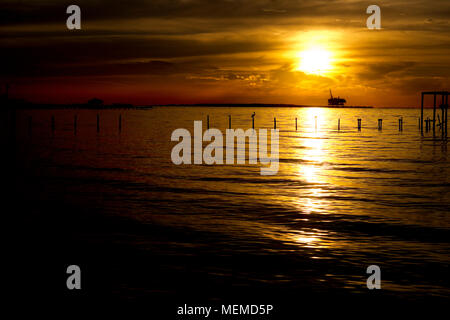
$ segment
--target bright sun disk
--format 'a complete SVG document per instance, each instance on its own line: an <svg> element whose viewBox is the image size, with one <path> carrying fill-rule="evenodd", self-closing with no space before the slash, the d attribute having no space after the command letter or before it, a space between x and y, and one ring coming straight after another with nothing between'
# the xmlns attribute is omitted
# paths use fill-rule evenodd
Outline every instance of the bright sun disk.
<svg viewBox="0 0 450 320"><path fill-rule="evenodd" d="M317 48L306 50L299 53L299 62L297 70L304 72L308 74L315 74L320 75L327 72L332 68L331 61L331 53L325 49Z"/></svg>

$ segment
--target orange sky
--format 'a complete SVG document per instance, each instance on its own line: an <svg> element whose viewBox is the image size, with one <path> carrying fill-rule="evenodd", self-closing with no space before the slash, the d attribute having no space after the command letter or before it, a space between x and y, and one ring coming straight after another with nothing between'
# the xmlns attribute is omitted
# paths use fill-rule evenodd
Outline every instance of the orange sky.
<svg viewBox="0 0 450 320"><path fill-rule="evenodd" d="M366 8L373 2L350 0L271 1L229 0L166 0L113 2L107 1L78 1L82 14L82 30L66 30L66 6L55 0L28 2L4 0L1 5L0 33L1 83L10 82L12 96L36 102L66 103L83 102L95 96L109 103L117 102L138 104L179 103L283 103L315 105L325 105L331 88L336 95L346 98L349 105L398 106L418 106L420 90L449 90L450 66L450 2L446 0L424 1L377 1L381 8L382 30L367 30L366 25ZM317 72L310 65L327 67Z"/></svg>

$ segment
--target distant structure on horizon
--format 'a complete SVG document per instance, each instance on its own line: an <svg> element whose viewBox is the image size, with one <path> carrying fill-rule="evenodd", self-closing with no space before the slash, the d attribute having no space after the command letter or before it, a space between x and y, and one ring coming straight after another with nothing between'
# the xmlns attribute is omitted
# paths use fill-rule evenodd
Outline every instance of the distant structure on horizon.
<svg viewBox="0 0 450 320"><path fill-rule="evenodd" d="M87 103L88 105L96 107L100 107L103 106L103 102L102 100L97 98L92 98L94 99L90 99Z"/></svg>
<svg viewBox="0 0 450 320"><path fill-rule="evenodd" d="M331 90L330 88L330 99L328 99L328 105L331 106L344 106L346 102L346 100L344 99L342 99L338 96L337 98L333 97Z"/></svg>

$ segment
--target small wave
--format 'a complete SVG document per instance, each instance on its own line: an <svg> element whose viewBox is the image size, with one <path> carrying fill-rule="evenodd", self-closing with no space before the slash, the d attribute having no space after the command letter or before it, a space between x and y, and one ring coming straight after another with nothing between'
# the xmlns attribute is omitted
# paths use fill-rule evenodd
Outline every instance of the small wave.
<svg viewBox="0 0 450 320"><path fill-rule="evenodd" d="M131 171L123 168L107 167L95 167L91 166L71 165L65 165L61 164L55 165L54 163L51 167L63 169L72 170L80 170L91 171L112 172L127 172Z"/></svg>
<svg viewBox="0 0 450 320"><path fill-rule="evenodd" d="M333 167L333 170L343 171L352 172L365 172L384 173L413 173L416 171L411 170L407 170L387 169L376 168L358 167Z"/></svg>

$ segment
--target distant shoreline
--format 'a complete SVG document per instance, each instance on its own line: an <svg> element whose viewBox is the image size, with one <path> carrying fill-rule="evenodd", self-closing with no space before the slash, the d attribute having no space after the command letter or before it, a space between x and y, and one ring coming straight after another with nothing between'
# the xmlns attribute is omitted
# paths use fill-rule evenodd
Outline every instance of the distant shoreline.
<svg viewBox="0 0 450 320"><path fill-rule="evenodd" d="M373 108L373 106L315 106L307 105L285 104L266 104L251 103L247 104L170 104L152 105L155 107L257 107L261 108L268 107L275 107L296 108L334 108L338 109L353 108Z"/></svg>
<svg viewBox="0 0 450 320"><path fill-rule="evenodd" d="M19 110L36 110L69 109L92 110L114 110L133 109L144 110L153 108L153 106L136 106L129 104L123 104L103 105L95 106L97 105L79 104L34 104L30 103L20 104L10 104L4 103L6 104L2 104L8 108Z"/></svg>

